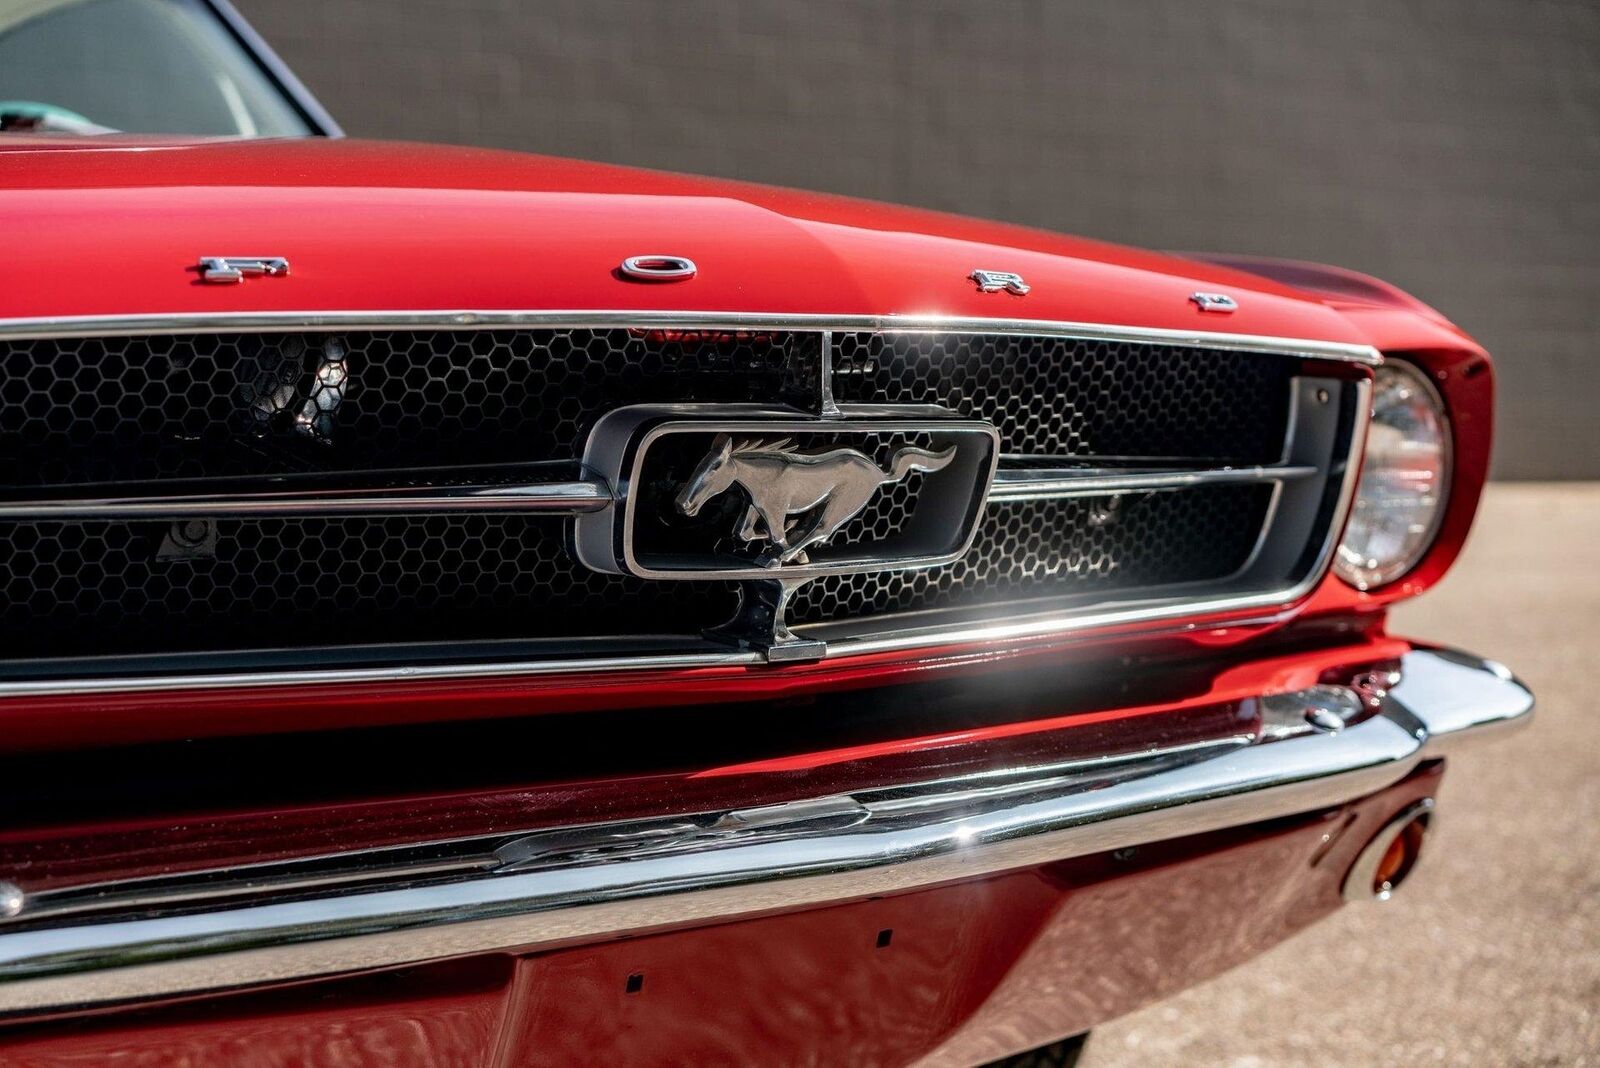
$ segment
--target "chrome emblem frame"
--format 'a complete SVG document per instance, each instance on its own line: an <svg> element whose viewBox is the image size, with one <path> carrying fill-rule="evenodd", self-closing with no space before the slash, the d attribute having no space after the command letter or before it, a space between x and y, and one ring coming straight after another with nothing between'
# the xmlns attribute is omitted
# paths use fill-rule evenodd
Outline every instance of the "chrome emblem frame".
<svg viewBox="0 0 1600 1068"><path fill-rule="evenodd" d="M592 570L650 580L732 581L740 583L740 606L733 618L705 635L774 660L812 659L825 653L824 644L795 635L783 624L786 603L797 588L821 576L941 566L962 558L974 540L999 459L999 436L995 427L934 406L848 406L825 418L790 408L744 404L663 404L620 408L599 419L585 447L584 467L613 487L611 507L576 517L573 540L576 558ZM915 473L923 475L914 503L891 533L875 539L835 537L884 491ZM896 448L885 467L853 444L889 435L922 439ZM804 451L793 443L801 434L825 439L826 446Z"/></svg>
<svg viewBox="0 0 1600 1068"><path fill-rule="evenodd" d="M234 284L242 282L246 275L284 276L290 274L290 266L287 258L270 256L241 257L201 256L198 267L201 281L209 283Z"/></svg>
<svg viewBox="0 0 1600 1068"><path fill-rule="evenodd" d="M968 277L977 284L981 292L992 292L1005 291L1018 296L1027 295L1032 288L1026 283L1021 275L1011 272L979 269L973 271Z"/></svg>

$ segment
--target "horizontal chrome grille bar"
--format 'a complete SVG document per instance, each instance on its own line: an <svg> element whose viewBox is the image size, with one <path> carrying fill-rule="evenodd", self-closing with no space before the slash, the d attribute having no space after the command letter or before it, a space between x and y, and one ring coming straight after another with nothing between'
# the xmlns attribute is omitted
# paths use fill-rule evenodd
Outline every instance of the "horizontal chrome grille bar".
<svg viewBox="0 0 1600 1068"><path fill-rule="evenodd" d="M116 497L66 497L0 502L0 520L121 520L193 518L218 519L258 517L505 513L571 516L605 510L615 499L606 483L597 479L516 484L441 484L362 489L274 490ZM990 503L1066 498L1128 492L1181 490L1209 485L1293 481L1317 476L1318 469L1311 465L1201 469L1026 468L1006 467L1003 457L989 496Z"/></svg>
<svg viewBox="0 0 1600 1068"><path fill-rule="evenodd" d="M293 331L541 328L554 329L708 329L972 333L1137 342L1252 352L1285 357L1341 361L1375 366L1382 363L1381 353L1367 344L1063 321L926 316L885 316L617 310L585 311L468 310L397 311L396 310L200 313L0 319L0 338L51 338L260 331Z"/></svg>
<svg viewBox="0 0 1600 1068"><path fill-rule="evenodd" d="M227 884L209 902L192 897L79 919L65 909L52 919L46 902L34 923L24 894L12 919L0 923L0 1014L26 1014L298 979L475 954L535 949L898 892L1327 808L1379 791L1460 743L1528 722L1533 696L1502 666L1448 651L1414 650L1401 658L1400 676L1373 713L1362 693L1345 686L1318 686L1296 694L1262 694L1259 721L1211 746L1159 750L1102 768L1066 764L955 778L913 787L868 790L740 810L539 832L478 850L482 865L431 881L407 864L374 884L308 897L306 880L282 871L262 879L256 901L241 903ZM111 903L119 889L102 884L97 890Z"/></svg>
<svg viewBox="0 0 1600 1068"><path fill-rule="evenodd" d="M1022 468L1002 466L997 472L989 498L989 502L1044 500L1127 492L1179 490L1210 485L1294 481L1318 476L1319 470L1311 464L1207 469L1154 469L1124 470L1100 468Z"/></svg>
<svg viewBox="0 0 1600 1068"><path fill-rule="evenodd" d="M601 510L612 504L612 492L602 481L590 480L509 485L493 484L431 485L375 489L277 490L232 493L103 498L67 498L0 502L0 519L96 519L231 518L272 516L331 516L486 513L523 513L565 516Z"/></svg>

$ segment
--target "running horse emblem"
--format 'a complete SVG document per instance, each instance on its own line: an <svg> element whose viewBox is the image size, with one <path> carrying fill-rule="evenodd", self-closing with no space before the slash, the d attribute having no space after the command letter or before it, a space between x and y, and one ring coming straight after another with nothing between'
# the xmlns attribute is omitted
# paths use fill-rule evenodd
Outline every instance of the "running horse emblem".
<svg viewBox="0 0 1600 1068"><path fill-rule="evenodd" d="M769 444L754 440L736 442L727 435L720 435L676 498L676 509L686 516L696 516L706 503L737 484L748 494L749 503L735 535L746 542L769 540L774 548L760 560L764 566L775 568L802 559L808 547L827 543L841 528L864 509L881 487L901 482L913 471L934 472L945 468L956 455L954 446L939 452L908 446L894 452L887 473L870 457L852 448L838 448L818 453L801 453L788 438Z"/></svg>

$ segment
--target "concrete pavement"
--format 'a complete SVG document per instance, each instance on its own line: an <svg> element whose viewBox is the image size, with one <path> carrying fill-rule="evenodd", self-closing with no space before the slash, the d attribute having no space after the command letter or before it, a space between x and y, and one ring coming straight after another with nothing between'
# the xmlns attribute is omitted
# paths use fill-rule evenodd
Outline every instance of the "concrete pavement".
<svg viewBox="0 0 1600 1068"><path fill-rule="evenodd" d="M1438 823L1420 867L1391 903L1347 907L1330 919L1233 972L1097 1030L1082 1064L1086 1068L1162 1065L1298 1066L1361 1065L1600 1065L1600 483L1492 485L1464 557L1438 588L1394 613L1394 632L1450 644L1503 661L1532 686L1540 703L1532 728L1452 759L1441 793Z"/></svg>

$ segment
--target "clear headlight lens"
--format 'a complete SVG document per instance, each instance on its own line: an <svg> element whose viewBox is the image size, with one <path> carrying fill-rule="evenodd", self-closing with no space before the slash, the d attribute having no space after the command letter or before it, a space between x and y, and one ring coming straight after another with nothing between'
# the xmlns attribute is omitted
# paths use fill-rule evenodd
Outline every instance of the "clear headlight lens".
<svg viewBox="0 0 1600 1068"><path fill-rule="evenodd" d="M1442 517L1451 471L1451 440L1442 400L1422 372L1396 360L1377 369L1373 391L1373 415L1366 443L1364 465L1347 527L1334 566L1337 575L1363 591L1392 582L1413 568L1430 546Z"/></svg>

